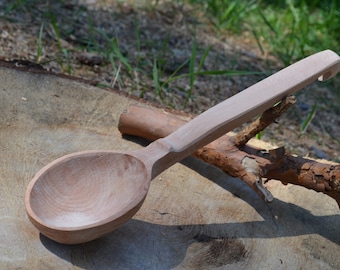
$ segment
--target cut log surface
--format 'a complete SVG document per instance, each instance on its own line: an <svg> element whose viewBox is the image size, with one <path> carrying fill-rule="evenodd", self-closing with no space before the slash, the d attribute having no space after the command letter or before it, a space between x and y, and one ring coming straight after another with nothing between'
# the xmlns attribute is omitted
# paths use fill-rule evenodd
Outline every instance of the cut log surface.
<svg viewBox="0 0 340 270"><path fill-rule="evenodd" d="M172 167L153 180L145 202L133 219L115 231L97 240L81 245L66 245L58 244L40 234L29 221L25 213L24 196L28 183L39 169L56 158L72 152L84 150L130 150L142 147L141 142L123 139L117 127L120 114L131 104L141 105L142 102L117 93L103 90L77 81L48 74L20 71L0 66L0 151L1 155L0 170L0 269L287 269L340 269L340 218L338 206L332 198L301 187L290 185L285 186L278 182L269 182L268 187L275 199L271 204L266 204L242 181L230 177L217 168L191 157Z"/></svg>

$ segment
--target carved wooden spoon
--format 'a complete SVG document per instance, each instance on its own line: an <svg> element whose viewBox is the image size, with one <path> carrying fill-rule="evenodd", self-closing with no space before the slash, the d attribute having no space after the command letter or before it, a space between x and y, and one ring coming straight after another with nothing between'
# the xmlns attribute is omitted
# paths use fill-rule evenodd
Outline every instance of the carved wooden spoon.
<svg viewBox="0 0 340 270"><path fill-rule="evenodd" d="M325 80L335 75L340 69L340 57L334 52L327 50L308 57L286 68L213 107L197 117L170 135L154 142L145 148L129 152L103 151L85 151L71 154L60 158L47 165L37 173L28 186L25 199L26 209L30 220L41 233L58 242L70 244L82 243L98 238L115 229L132 218L141 206L147 194L151 180L166 169L201 147L216 139L246 121L268 109L285 96L297 91L318 78Z"/></svg>

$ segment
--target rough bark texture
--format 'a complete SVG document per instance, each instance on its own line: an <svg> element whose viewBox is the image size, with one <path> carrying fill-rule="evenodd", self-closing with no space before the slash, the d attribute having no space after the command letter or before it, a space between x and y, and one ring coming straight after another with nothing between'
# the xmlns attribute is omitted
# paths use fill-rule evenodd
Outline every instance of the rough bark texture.
<svg viewBox="0 0 340 270"><path fill-rule="evenodd" d="M291 105L295 102L294 98L288 97L275 107L265 112L261 118L235 136L232 137L225 135L195 152L194 156L219 168L229 175L241 179L257 193L263 199L270 202L273 198L269 191L262 185L262 181L278 180L285 184L289 183L305 187L325 194L335 199L340 207L340 165L323 163L301 157L289 155L283 147L269 150L258 149L245 144L248 140L271 123L285 111ZM169 113L163 110L145 108L132 105L120 116L119 129L121 133L145 138L149 140L154 140L166 136L184 124L186 120L174 114Z"/></svg>
<svg viewBox="0 0 340 270"><path fill-rule="evenodd" d="M272 123L291 107L291 106L295 104L296 100L295 96L288 96L275 106L270 109L266 111L257 119L251 124L245 128L236 135L234 137L234 141L235 145L239 147L246 144L247 142L257 134L262 131L268 126Z"/></svg>

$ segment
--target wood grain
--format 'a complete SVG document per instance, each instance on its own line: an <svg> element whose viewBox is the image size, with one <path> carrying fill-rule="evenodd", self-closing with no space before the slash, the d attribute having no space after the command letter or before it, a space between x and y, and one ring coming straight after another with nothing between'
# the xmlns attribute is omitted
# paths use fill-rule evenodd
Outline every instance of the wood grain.
<svg viewBox="0 0 340 270"><path fill-rule="evenodd" d="M107 149L132 150L141 148L141 145L122 139L117 129L119 115L130 104L139 104L135 100L63 78L48 75L25 73L5 68L0 68L1 83L0 90L0 150L1 154L0 171L0 232L2 236L0 244L0 269L216 269L339 269L340 237L340 217L335 201L297 187L274 184L269 187L275 198L273 204L267 205L254 195L250 189L239 181L228 177L217 169L193 158L186 159L182 164L176 164L153 181L144 205L133 219L113 233L87 244L71 246L58 244L39 234L28 220L25 212L23 196L28 183L36 172L44 165L54 159L68 153L88 149L100 150Z"/></svg>

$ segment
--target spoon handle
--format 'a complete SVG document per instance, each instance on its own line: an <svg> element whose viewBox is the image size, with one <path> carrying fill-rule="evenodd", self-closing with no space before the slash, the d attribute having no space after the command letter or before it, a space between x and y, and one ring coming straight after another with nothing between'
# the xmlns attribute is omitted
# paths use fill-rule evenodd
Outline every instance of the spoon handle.
<svg viewBox="0 0 340 270"><path fill-rule="evenodd" d="M166 169L168 167L221 136L268 109L287 95L294 93L311 83L317 79L323 81L335 76L340 70L340 58L334 51L326 50L303 59L287 67L237 94L202 113L185 125L173 133L166 137L158 140L157 144L162 146L168 153L163 157L155 161L155 165L152 172L154 176Z"/></svg>

